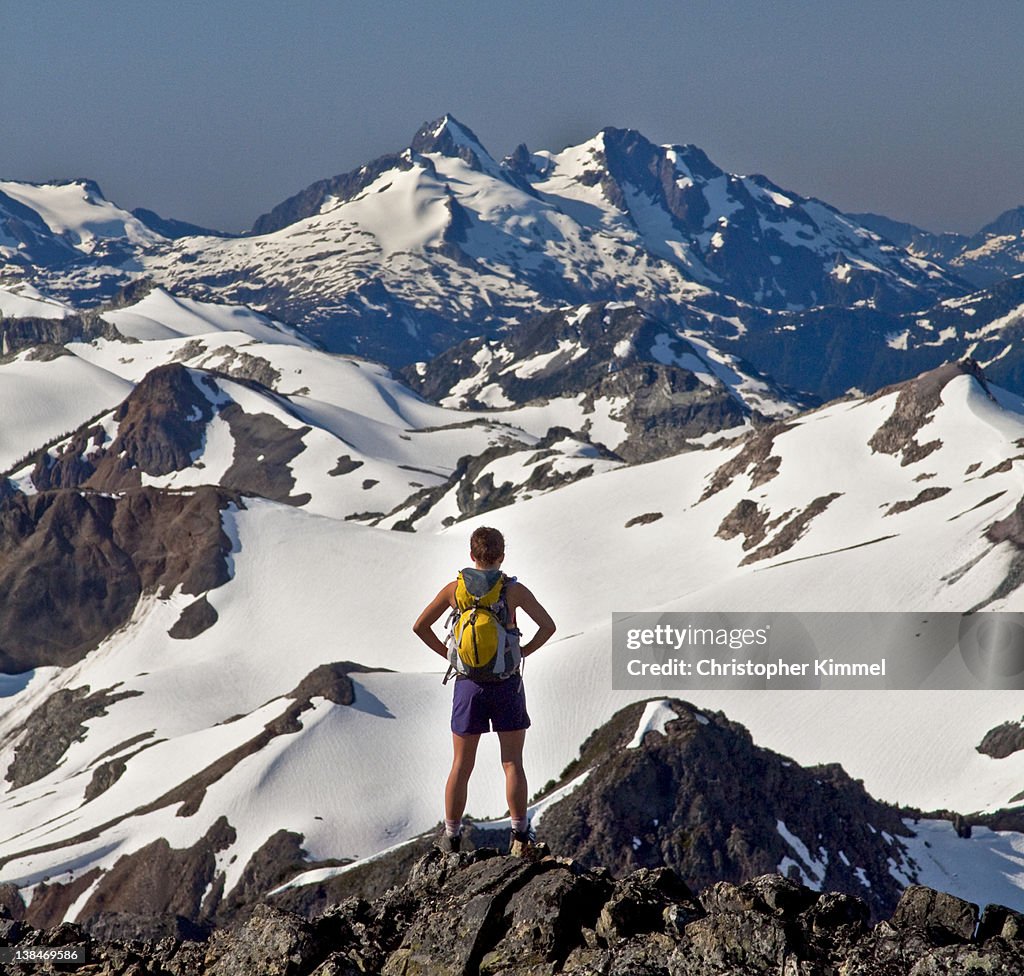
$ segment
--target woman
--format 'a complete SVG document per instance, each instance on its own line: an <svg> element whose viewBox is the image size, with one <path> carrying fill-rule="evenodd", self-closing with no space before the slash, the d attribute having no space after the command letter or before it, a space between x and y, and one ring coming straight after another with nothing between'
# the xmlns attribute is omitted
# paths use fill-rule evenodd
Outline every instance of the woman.
<svg viewBox="0 0 1024 976"><path fill-rule="evenodd" d="M468 782L474 766L480 735L493 729L498 734L501 760L505 775L507 802L512 824L509 853L520 857L531 845L527 808L528 788L522 758L526 729L530 726L521 674L518 669L511 676L497 681L481 682L462 675L456 676L452 714L453 763L445 789L445 834L440 845L446 851L458 851L461 844L462 817L465 810ZM537 626L536 634L520 649L524 658L543 645L556 632L553 620L526 586L512 578L506 578L501 598L505 605L505 628L516 629L517 611L523 611ZM430 649L447 660L448 650L432 629L432 625L446 612L457 607L456 594L457 581L453 581L444 586L423 611L412 628ZM504 558L505 550L503 535L496 528L481 527L472 532L469 555L477 572L497 573Z"/></svg>

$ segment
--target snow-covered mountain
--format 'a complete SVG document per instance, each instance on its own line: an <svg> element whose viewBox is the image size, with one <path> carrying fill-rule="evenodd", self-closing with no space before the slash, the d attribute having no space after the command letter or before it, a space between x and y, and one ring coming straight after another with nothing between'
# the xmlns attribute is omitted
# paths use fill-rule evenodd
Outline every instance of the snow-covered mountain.
<svg viewBox="0 0 1024 976"><path fill-rule="evenodd" d="M3 322L15 346L0 363L6 469L0 509L0 576L5 591L0 766L6 770L0 879L18 885L37 919L81 918L126 907L122 898L152 876L203 878L196 890L146 888L161 910L208 920L307 869L333 870L404 841L437 823L450 746L440 664L408 632L414 615L465 560L468 534L478 523L498 523L509 540L508 566L540 596L560 625L555 640L527 664L526 679L534 724L526 758L533 786L559 778L590 733L644 693L612 690L609 654L612 610L906 610L1020 609L1023 407L1019 398L982 384L975 367L952 364L868 397L839 401L645 464L623 465L580 413L569 418L556 400L498 412L429 404L381 366L317 349L295 330L245 308L185 300L156 289L122 308ZM877 799L928 809L990 814L1019 804L1024 751L976 751L989 731L1021 720L1020 696L1004 692L733 692L688 693L697 708L717 709L749 728L756 742L802 764L839 763ZM643 354L663 345L687 356L639 313L603 307L593 321L575 312L589 342L602 341L604 316L617 312ZM503 813L500 766L484 745L469 806L476 816ZM1012 901L1017 867L946 884L970 897ZM979 846L937 822L932 855L947 864ZM461 518L481 496L504 507ZM8 299L51 304L46 295L21 290Z"/></svg>
<svg viewBox="0 0 1024 976"><path fill-rule="evenodd" d="M607 129L590 141L558 153L518 151L499 164L466 126L449 116L421 128L408 149L309 188L257 221L252 238L222 244L183 242L151 265L152 272L175 288L224 291L237 300L257 303L291 320L301 317L330 348L379 355L396 362L408 361L410 347L430 356L464 334L468 323L493 326L563 304L627 299L671 319L688 300L714 305L715 294L773 309L865 301L883 307L912 308L962 290L952 277L889 244L826 205L783 191L762 177L743 178L723 173L696 147L654 146L636 131Z"/></svg>
<svg viewBox="0 0 1024 976"><path fill-rule="evenodd" d="M130 215L104 200L93 183L40 186L4 182L3 256L8 267L56 297L102 301L133 280L149 276L175 293L205 300L242 303L296 324L335 351L353 352L399 364L435 356L459 339L546 311L590 301L628 301L673 324L691 308L742 317L757 310L858 305L897 310L918 309L966 290L957 278L900 248L823 203L780 188L762 176L742 177L722 172L695 146L655 146L636 131L607 128L585 143L556 152L530 152L523 146L505 160L495 161L468 127L447 115L419 130L408 148L307 188L260 218L245 238L225 238L196 232L142 210Z"/></svg>
<svg viewBox="0 0 1024 976"><path fill-rule="evenodd" d="M985 288L1007 278L1024 273L1024 207L1016 207L1006 211L972 235L947 232L935 233L923 230L911 224L898 222L876 214L849 214L853 219L924 260L938 264L979 288Z"/></svg>
<svg viewBox="0 0 1024 976"><path fill-rule="evenodd" d="M248 235L231 238L139 210L129 213L110 202L88 180L45 185L0 183L0 312L54 316L61 301L78 308L133 301L133 290L154 281L179 298L245 305L287 322L328 347L401 365L433 360L461 340L495 340L546 314L608 302L635 306L692 345L737 366L741 374L784 385L782 400L819 403L853 390L869 392L967 354L995 367L995 379L1019 391L1012 329L1001 342L1017 285L990 277L1014 272L1019 213L1011 210L971 239L932 234L873 215L847 215L758 177L726 174L693 145L655 146L634 130L605 129L592 139L559 152L518 150L498 162L468 127L449 116L423 126L406 149L307 188L261 217ZM1010 256L988 275L984 291L968 296L969 265L957 265L964 248ZM28 311L24 302L33 290L48 300Z"/></svg>
<svg viewBox="0 0 1024 976"><path fill-rule="evenodd" d="M61 283L65 297L84 297L96 292L106 293L137 276L141 270L139 255L148 249L161 245L166 239L135 216L107 200L97 184L89 179L43 184L0 181L0 273L4 279L13 277L34 285L50 280Z"/></svg>

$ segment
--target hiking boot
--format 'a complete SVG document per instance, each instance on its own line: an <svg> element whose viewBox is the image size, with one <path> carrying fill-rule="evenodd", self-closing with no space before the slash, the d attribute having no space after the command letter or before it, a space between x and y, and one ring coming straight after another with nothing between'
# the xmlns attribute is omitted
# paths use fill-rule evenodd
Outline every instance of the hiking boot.
<svg viewBox="0 0 1024 976"><path fill-rule="evenodd" d="M530 857L534 849L535 834L531 828L526 831L520 832L513 830L510 831L509 850L509 856L518 857Z"/></svg>
<svg viewBox="0 0 1024 976"><path fill-rule="evenodd" d="M445 832L435 845L444 853L456 853L460 851L461 845L461 834L457 835L449 835Z"/></svg>

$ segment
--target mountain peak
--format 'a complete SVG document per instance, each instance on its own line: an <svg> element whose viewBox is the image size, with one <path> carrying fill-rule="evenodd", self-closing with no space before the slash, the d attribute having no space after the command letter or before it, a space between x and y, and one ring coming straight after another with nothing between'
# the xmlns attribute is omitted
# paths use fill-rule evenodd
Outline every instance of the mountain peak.
<svg viewBox="0 0 1024 976"><path fill-rule="evenodd" d="M1019 206L1005 211L994 220L982 228L972 239L971 244L984 242L990 236L1004 236L1015 237L1024 233L1024 206Z"/></svg>
<svg viewBox="0 0 1024 976"><path fill-rule="evenodd" d="M461 158L475 169L482 169L485 161L494 166L494 160L474 132L449 113L441 118L424 124L414 136L410 148L415 152L426 154L435 153L447 156Z"/></svg>
<svg viewBox="0 0 1024 976"><path fill-rule="evenodd" d="M615 147L627 149L637 146L654 146L640 131L632 128L623 129L611 126L606 126L600 130L599 134L602 139L606 149Z"/></svg>

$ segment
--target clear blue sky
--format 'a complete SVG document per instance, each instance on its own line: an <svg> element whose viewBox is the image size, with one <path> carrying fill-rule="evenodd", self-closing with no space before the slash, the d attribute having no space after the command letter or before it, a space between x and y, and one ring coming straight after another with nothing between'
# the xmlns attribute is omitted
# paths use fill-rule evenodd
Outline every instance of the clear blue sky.
<svg viewBox="0 0 1024 976"><path fill-rule="evenodd" d="M696 143L722 167L740 173L762 172L786 188L853 210L873 210L932 229L975 230L1003 210L1024 203L1024 4L1018 0L861 2L773 0L650 0L632 5L602 0L375 2L364 0L0 0L0 178L36 181L83 176L95 179L116 203L229 230L246 229L257 216L304 186L405 146L421 123L452 111L499 158L524 140L533 149L556 149L589 137L605 125L637 128L655 142Z"/></svg>

